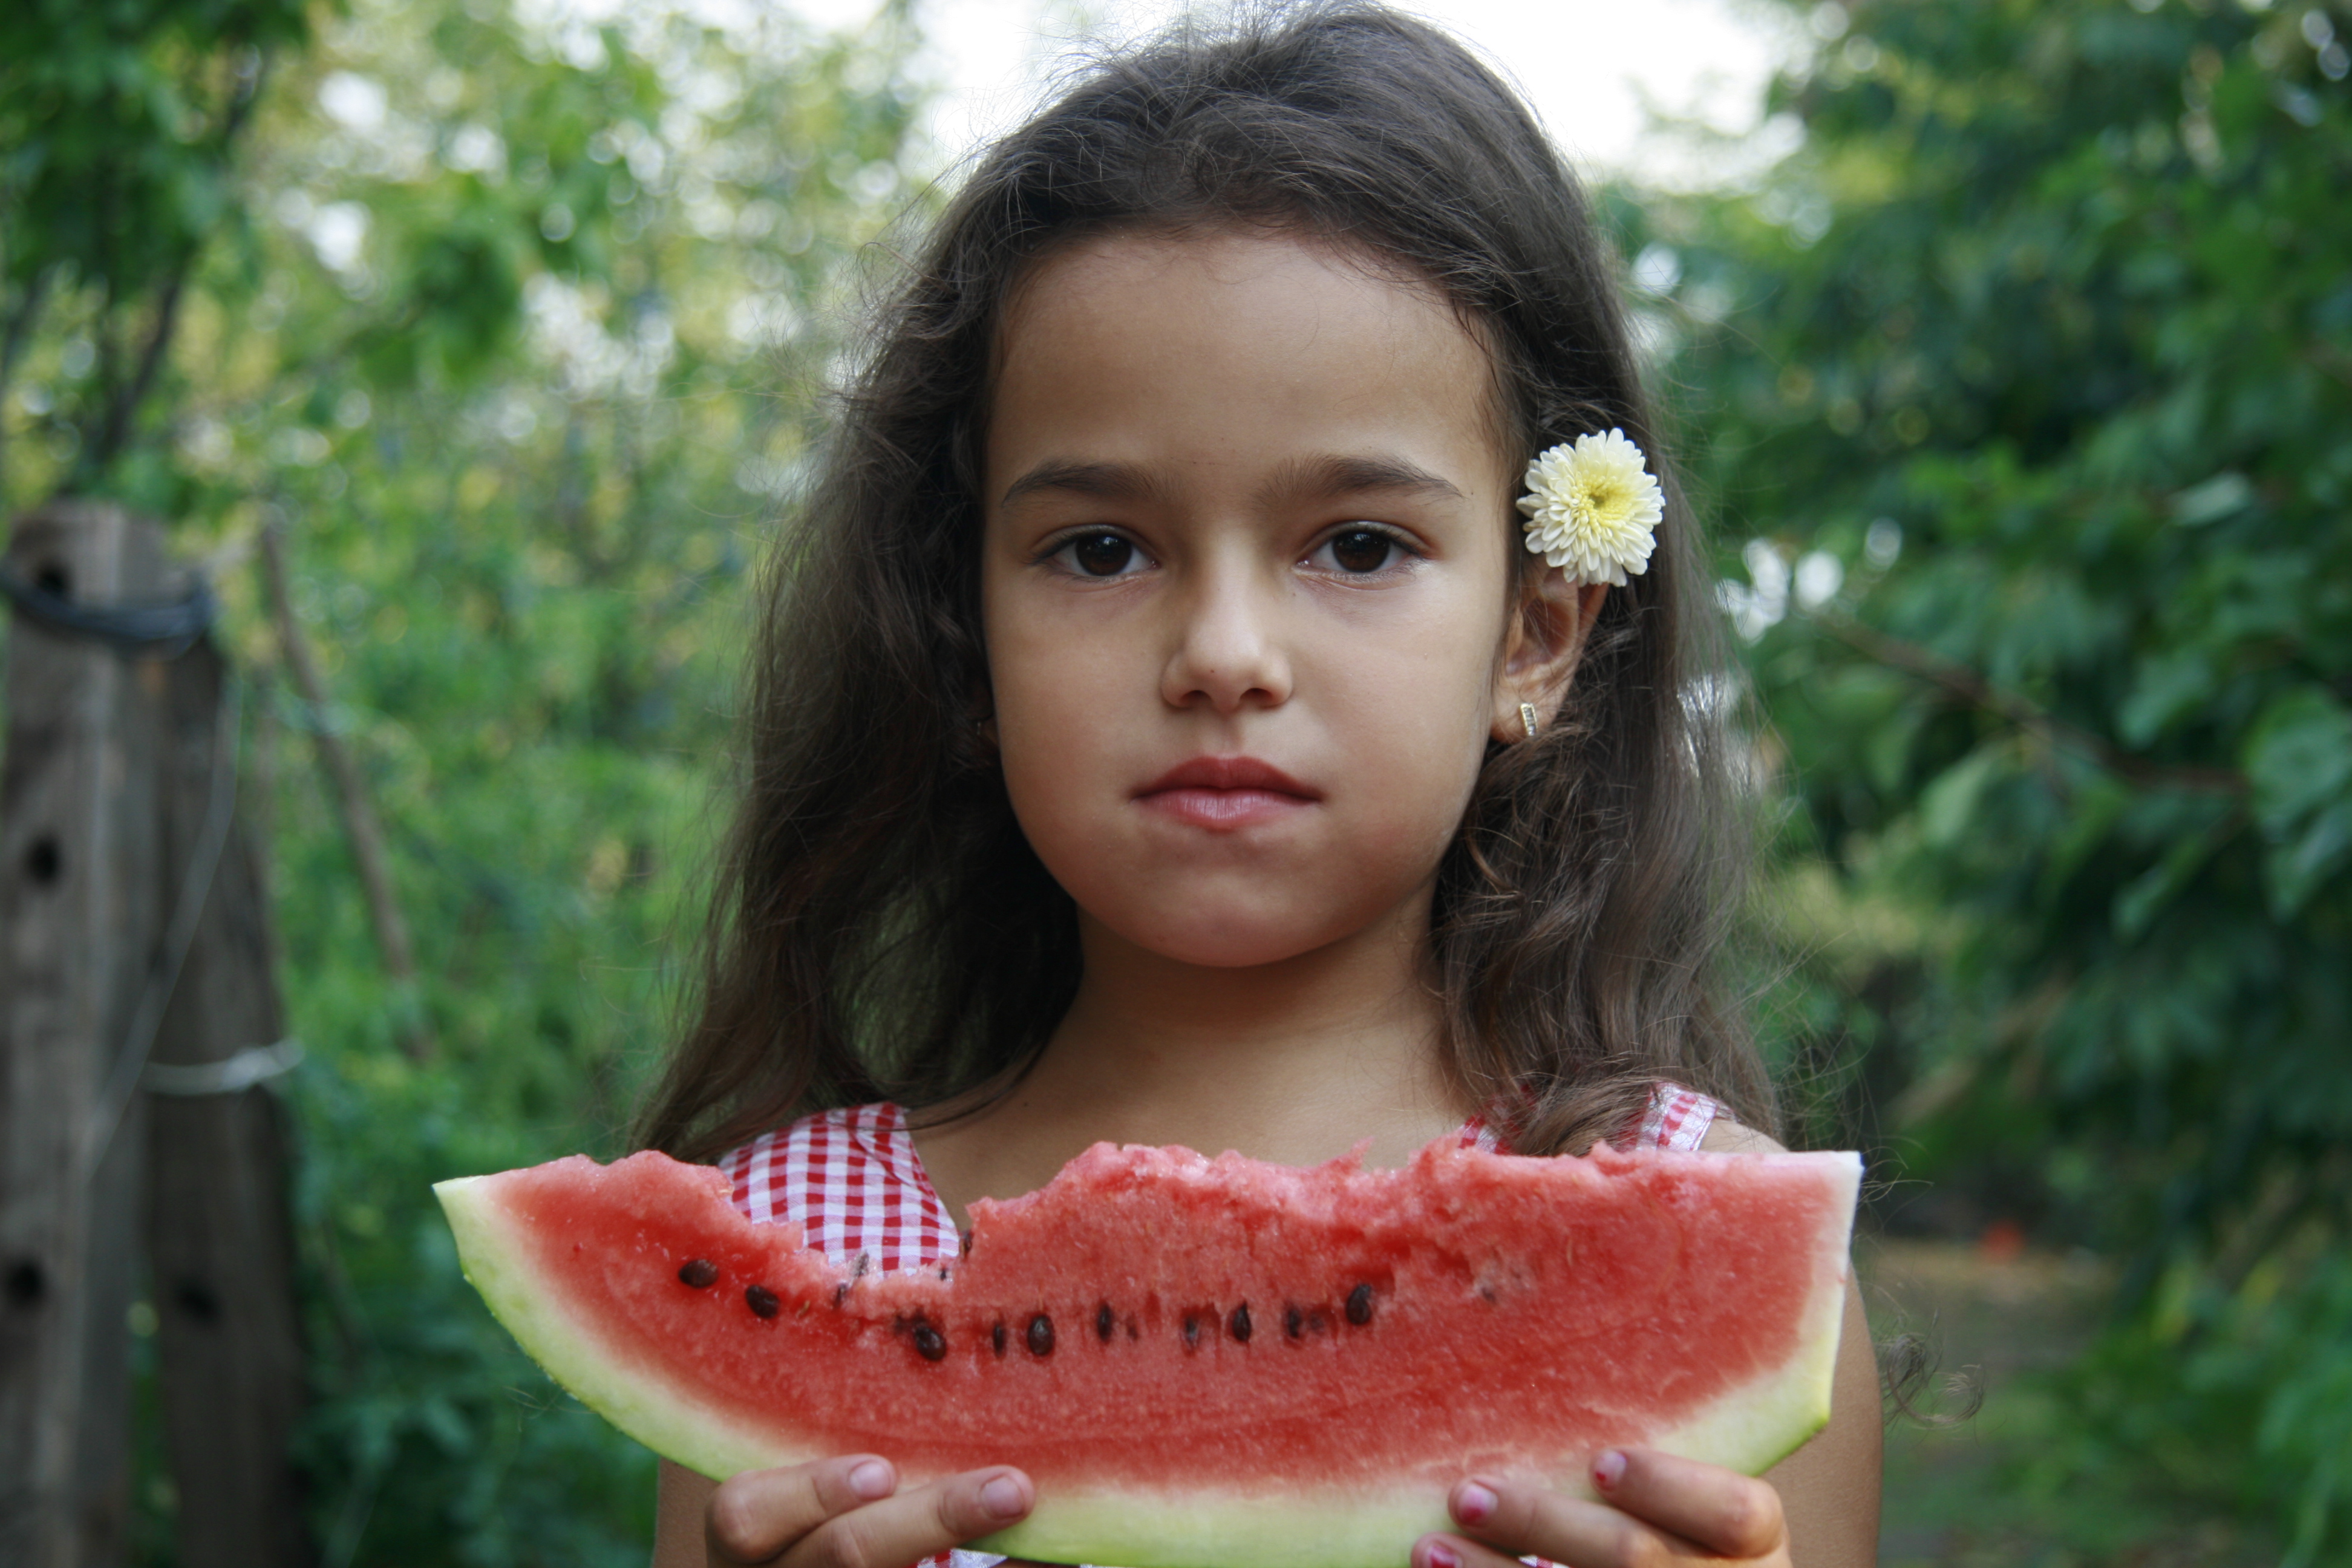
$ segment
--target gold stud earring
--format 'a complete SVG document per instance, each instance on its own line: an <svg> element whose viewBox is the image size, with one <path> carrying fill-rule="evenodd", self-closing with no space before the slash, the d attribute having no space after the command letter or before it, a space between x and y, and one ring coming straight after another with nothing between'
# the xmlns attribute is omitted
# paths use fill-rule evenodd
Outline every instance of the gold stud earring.
<svg viewBox="0 0 2352 1568"><path fill-rule="evenodd" d="M1534 739L1538 732L1538 711L1532 704L1524 701L1519 704L1519 715L1528 739Z"/></svg>

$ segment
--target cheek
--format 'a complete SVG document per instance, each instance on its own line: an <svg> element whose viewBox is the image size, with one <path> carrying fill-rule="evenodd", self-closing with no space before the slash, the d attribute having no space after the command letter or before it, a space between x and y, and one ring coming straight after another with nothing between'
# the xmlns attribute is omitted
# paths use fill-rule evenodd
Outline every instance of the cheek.
<svg viewBox="0 0 2352 1568"><path fill-rule="evenodd" d="M1073 663L1059 669L1020 669L995 678L994 695L1000 759L1012 801L1034 839L1042 826L1103 810L1115 795L1114 775L1122 739L1119 713L1134 700L1115 691L1101 668Z"/></svg>
<svg viewBox="0 0 2352 1568"><path fill-rule="evenodd" d="M1154 696L1136 665L1139 649L1089 629L1080 618L1059 616L1019 601L1018 585L988 593L984 584L985 640L996 734L1008 790L1034 840L1041 828L1076 814L1104 809L1122 750L1133 746L1139 712Z"/></svg>
<svg viewBox="0 0 2352 1568"><path fill-rule="evenodd" d="M1421 625L1391 628L1387 635L1365 638L1305 672L1321 691L1322 718L1337 748L1349 761L1343 781L1354 803L1349 817L1370 833L1397 833L1442 850L1457 826L1482 764L1489 729L1494 653L1460 621L1433 617Z"/></svg>
<svg viewBox="0 0 2352 1568"><path fill-rule="evenodd" d="M1285 701L1253 712L1233 730L1166 700L1160 683L1165 656L1132 627L1089 624L1087 616L1022 616L1039 606L997 602L988 640L1003 766L1008 791L1024 833L1050 872L1092 918L1129 942L1180 961L1221 966L1273 963L1344 938L1391 915L1423 889L1454 836L1484 754L1493 658L1472 605L1452 595L1415 615L1368 604L1357 613L1305 613L1283 630L1296 687ZM1240 749L1311 778L1326 799L1297 829L1253 837L1171 835L1143 816L1130 796L1150 776L1186 754Z"/></svg>

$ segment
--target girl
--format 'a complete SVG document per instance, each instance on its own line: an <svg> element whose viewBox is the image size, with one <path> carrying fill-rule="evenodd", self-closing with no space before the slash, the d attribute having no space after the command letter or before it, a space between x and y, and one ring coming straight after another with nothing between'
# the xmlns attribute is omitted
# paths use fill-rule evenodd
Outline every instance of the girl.
<svg viewBox="0 0 2352 1568"><path fill-rule="evenodd" d="M1110 62L982 159L889 306L775 586L755 658L746 787L691 1028L644 1123L649 1145L727 1166L752 1218L802 1221L815 1244L889 1269L951 1256L967 1204L1031 1191L1097 1139L1320 1163L1369 1138L1375 1164L1453 1135L1549 1155L1611 1140L1733 1152L1773 1147L1769 1086L1713 984L1710 956L1737 890L1699 618L1707 602L1692 522L1669 488L1651 552L1637 448L1654 447L1607 258L1578 190L1521 104L1456 43L1376 5L1318 4L1208 37L1189 30ZM1876 1385L1858 1306L1850 1311L1831 1428L1762 1481L1642 1449L1594 1457L1595 1503L1506 1476L1465 1476L1451 1496L1457 1530L1414 1544L1414 1568L1497 1568L1526 1553L1584 1568L1697 1558L1841 1568L1875 1553ZM1001 1467L901 1489L886 1454L705 1481L666 1470L656 1563L901 1568L1022 1517L1034 1499L1029 1478ZM1581 437L1583 479L1617 486L1619 536L1562 542L1557 483L1517 509L1531 458Z"/></svg>

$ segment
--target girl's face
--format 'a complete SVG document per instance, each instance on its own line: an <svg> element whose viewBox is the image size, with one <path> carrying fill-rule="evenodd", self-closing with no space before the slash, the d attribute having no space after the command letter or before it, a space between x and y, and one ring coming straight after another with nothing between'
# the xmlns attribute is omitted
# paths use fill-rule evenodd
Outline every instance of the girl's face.
<svg viewBox="0 0 2352 1568"><path fill-rule="evenodd" d="M1012 805L1040 858L1093 923L1139 947L1184 963L1226 967L1276 963L1389 922L1419 936L1437 866L1463 816L1488 739L1521 736L1520 700L1549 713L1571 670L1590 603L1545 573L1517 595L1509 584L1519 455L1497 441L1488 354L1433 290L1385 278L1359 259L1299 239L1223 231L1178 237L1132 233L1086 243L1043 262L1007 316L985 453L983 609L996 731Z"/></svg>

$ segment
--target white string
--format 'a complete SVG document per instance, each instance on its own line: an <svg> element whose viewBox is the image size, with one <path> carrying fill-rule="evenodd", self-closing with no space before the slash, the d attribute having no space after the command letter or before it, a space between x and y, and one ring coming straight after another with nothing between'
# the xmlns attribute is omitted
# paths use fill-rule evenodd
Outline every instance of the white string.
<svg viewBox="0 0 2352 1568"><path fill-rule="evenodd" d="M305 1051L299 1040L290 1037L272 1045L249 1047L223 1060L199 1064L148 1063L141 1076L141 1087L148 1092L176 1097L196 1097L236 1093L294 1069L304 1058Z"/></svg>

